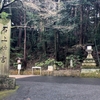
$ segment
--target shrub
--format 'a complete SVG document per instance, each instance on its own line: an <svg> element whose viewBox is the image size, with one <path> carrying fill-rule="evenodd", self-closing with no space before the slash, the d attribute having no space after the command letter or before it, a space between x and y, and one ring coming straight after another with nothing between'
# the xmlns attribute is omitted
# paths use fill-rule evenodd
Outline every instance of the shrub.
<svg viewBox="0 0 100 100"><path fill-rule="evenodd" d="M39 66L45 69L47 69L47 66L50 65L54 66L55 65L60 68L63 68L64 66L64 64L60 61L55 61L55 59L52 59L50 58L44 61L35 63L35 66Z"/></svg>
<svg viewBox="0 0 100 100"><path fill-rule="evenodd" d="M69 63L71 59L73 62L73 67L77 67L81 64L80 61L79 56L73 55L69 55L71 56L66 57L66 62L69 67Z"/></svg>

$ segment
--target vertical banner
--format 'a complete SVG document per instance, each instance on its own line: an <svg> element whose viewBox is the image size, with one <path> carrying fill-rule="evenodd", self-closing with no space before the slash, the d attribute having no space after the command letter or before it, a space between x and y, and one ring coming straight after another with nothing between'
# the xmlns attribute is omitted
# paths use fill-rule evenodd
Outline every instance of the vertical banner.
<svg viewBox="0 0 100 100"><path fill-rule="evenodd" d="M10 40L11 26L11 21L10 20L5 24L0 23L0 76L8 76L9 74L9 69L10 55Z"/></svg>

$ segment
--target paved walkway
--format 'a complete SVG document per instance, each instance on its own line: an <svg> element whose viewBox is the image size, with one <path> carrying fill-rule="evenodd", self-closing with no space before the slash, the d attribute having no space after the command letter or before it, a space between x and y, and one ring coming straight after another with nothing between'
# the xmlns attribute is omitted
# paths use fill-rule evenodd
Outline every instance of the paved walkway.
<svg viewBox="0 0 100 100"><path fill-rule="evenodd" d="M7 98L3 100L100 100L100 79L92 78L81 78L65 77L60 77L44 76L32 76L28 77L30 76L23 77L25 76L21 76L21 78L17 76L16 75L17 80L16 78L17 85L18 85L21 87L17 90L18 91Z"/></svg>

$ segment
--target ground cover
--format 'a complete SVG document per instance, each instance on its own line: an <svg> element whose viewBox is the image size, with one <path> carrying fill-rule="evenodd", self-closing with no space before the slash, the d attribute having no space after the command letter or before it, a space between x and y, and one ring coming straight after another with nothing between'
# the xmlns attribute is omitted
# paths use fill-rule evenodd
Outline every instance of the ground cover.
<svg viewBox="0 0 100 100"><path fill-rule="evenodd" d="M18 91L16 90L20 87L18 86L16 86L16 88L12 90L4 90L0 91L0 100L3 100L3 98L10 96L10 95L16 91Z"/></svg>

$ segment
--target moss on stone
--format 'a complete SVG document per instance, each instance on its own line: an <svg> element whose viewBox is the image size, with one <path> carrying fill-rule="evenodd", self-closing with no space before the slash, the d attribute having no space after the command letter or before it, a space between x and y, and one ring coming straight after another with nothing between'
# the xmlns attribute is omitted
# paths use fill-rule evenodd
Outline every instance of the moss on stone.
<svg viewBox="0 0 100 100"><path fill-rule="evenodd" d="M4 100L2 99L5 98L12 94L12 93L16 92L19 87L20 86L16 86L16 88L12 90L13 89L9 90L4 90L0 91L0 100Z"/></svg>
<svg viewBox="0 0 100 100"><path fill-rule="evenodd" d="M1 24L6 25L9 21L9 19L0 19L0 23L3 23Z"/></svg>

